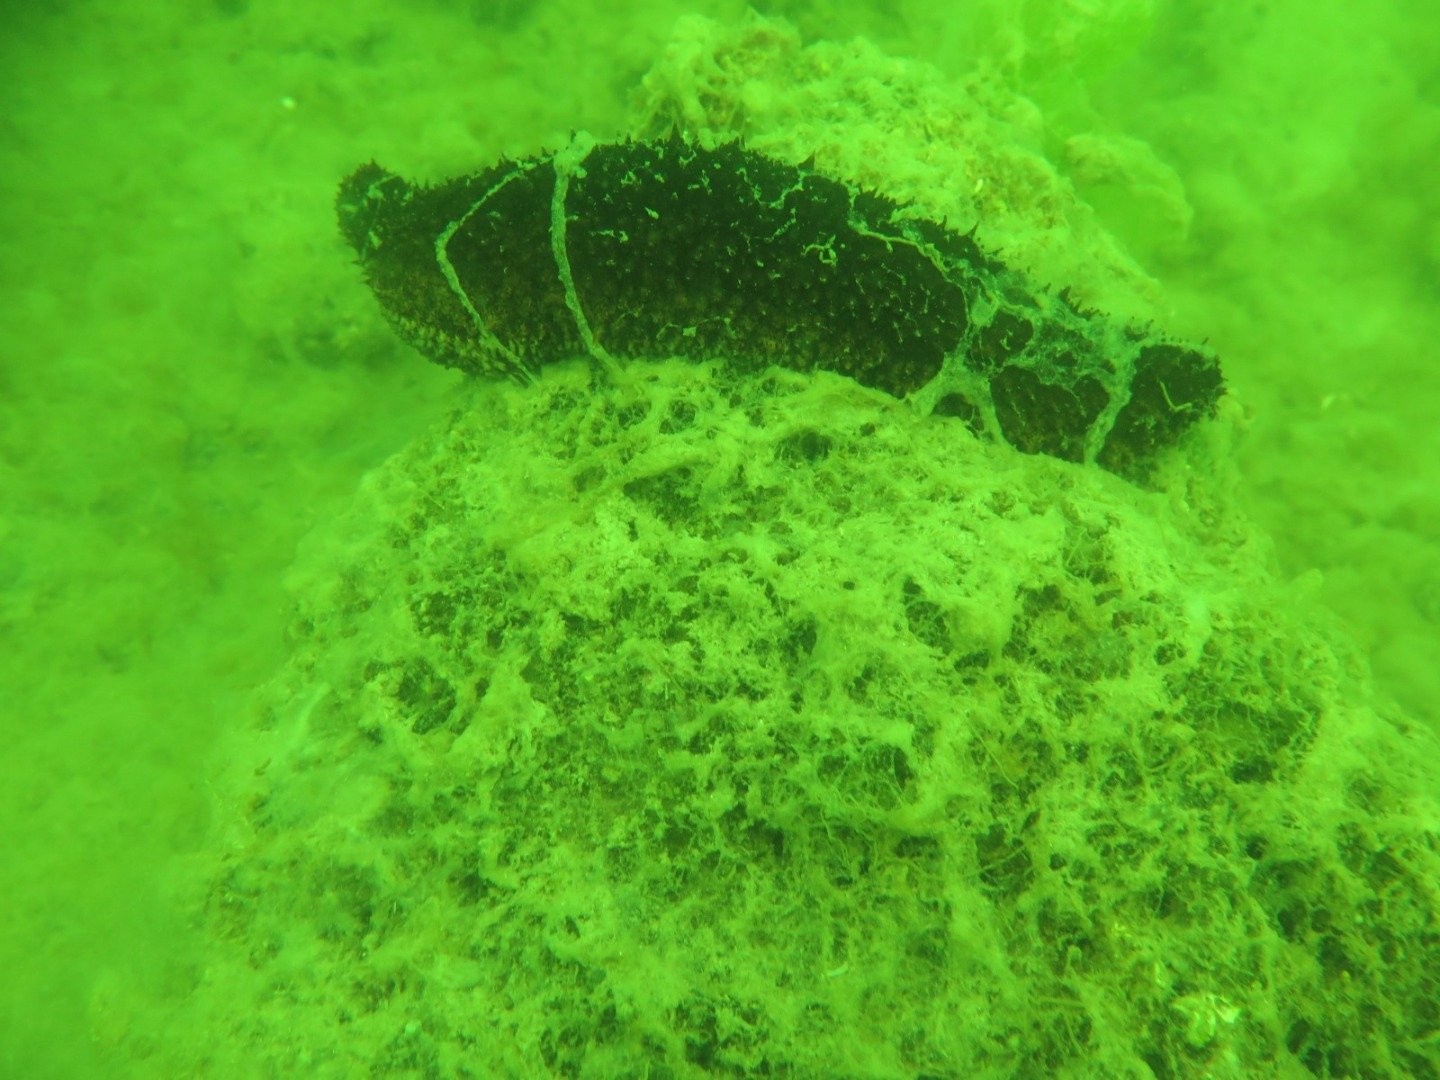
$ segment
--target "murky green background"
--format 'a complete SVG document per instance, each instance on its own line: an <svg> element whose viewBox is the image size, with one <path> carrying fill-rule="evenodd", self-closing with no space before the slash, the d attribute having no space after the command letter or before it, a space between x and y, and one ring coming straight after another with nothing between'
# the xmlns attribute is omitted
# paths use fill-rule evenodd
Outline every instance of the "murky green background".
<svg viewBox="0 0 1440 1080"><path fill-rule="evenodd" d="M206 837L205 756L243 698L284 656L284 573L299 536L344 503L363 473L428 426L456 379L373 331L374 313L332 223L335 181L372 155L406 175L441 176L556 143L573 129L615 132L633 89L685 12L738 19L741 4L522 2L313 3L124 0L49 5L45 14L6 7L0 30L0 740L0 1077L103 1076L86 1049L96 974L123 966L163 979L187 930L168 897L168 862ZM1177 330L1217 345L1248 421L1239 446L1251 510L1272 534L1283 575L1319 574L1321 593L1370 653L1380 687L1418 717L1440 724L1440 184L1440 16L1423 0L1304 0L1218 5L1191 0L981 0L967 5L880 1L761 5L797 24L807 41L861 36L958 77L986 63L1044 110L1048 156L1061 165L1071 140L1099 133L1142 141L1177 174L1194 215L1187 227L1084 175L1071 176L1104 222L1171 293Z"/></svg>

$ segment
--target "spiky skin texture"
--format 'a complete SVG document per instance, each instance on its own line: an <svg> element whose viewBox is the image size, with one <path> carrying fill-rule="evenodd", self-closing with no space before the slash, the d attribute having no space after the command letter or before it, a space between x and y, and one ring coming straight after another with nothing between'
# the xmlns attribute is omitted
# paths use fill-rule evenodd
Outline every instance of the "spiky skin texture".
<svg viewBox="0 0 1440 1080"><path fill-rule="evenodd" d="M669 355L834 372L902 398L945 373L945 390L933 407L1028 452L1099 464L1122 475L1139 476L1196 421L1213 414L1224 387L1217 358L1207 348L1168 340L1156 331L1078 308L982 251L971 236L913 216L887 197L826 177L809 164L790 165L732 143L709 149L674 139L577 146L426 187L413 185L371 163L343 182L337 202L341 226L385 312L402 337L436 362L476 374L531 379L547 363L588 353L608 362Z"/></svg>

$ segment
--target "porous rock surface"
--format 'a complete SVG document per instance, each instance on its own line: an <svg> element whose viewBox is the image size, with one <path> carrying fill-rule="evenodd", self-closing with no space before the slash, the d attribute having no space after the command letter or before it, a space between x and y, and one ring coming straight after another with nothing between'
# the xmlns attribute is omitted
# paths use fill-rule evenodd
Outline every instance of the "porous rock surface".
<svg viewBox="0 0 1440 1080"><path fill-rule="evenodd" d="M1149 495L1095 469L1021 455L826 373L747 374L678 361L642 367L627 386L602 386L581 363L553 367L531 388L486 383L449 422L373 474L349 514L319 532L297 568L294 659L262 697L248 745L234 751L226 844L213 853L198 902L216 953L187 1005L210 1068L228 1054L264 1072L323 1076L922 1077L1433 1075L1438 985L1435 811L1425 796L1421 736L1368 705L1361 671L1264 567L1264 545L1197 482Z"/></svg>

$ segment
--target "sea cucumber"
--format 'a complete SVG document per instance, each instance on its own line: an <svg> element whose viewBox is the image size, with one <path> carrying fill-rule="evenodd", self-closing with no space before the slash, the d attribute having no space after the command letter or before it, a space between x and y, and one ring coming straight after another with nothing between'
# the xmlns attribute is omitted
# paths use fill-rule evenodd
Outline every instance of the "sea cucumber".
<svg viewBox="0 0 1440 1080"><path fill-rule="evenodd" d="M434 361L473 373L529 380L547 363L587 354L608 365L639 358L671 356L833 371L897 397L910 396L944 373L944 393L932 396L932 412L961 417L976 431L999 435L1016 448L1137 475L1199 419L1213 414L1224 387L1218 360L1208 347L1172 341L1155 330L1082 309L982 250L972 236L920 217L885 196L824 175L811 163L790 165L732 142L710 149L676 137L607 143L580 138L556 153L510 162L431 186L414 185L371 162L343 181L336 204L341 226L387 316L402 337Z"/></svg>

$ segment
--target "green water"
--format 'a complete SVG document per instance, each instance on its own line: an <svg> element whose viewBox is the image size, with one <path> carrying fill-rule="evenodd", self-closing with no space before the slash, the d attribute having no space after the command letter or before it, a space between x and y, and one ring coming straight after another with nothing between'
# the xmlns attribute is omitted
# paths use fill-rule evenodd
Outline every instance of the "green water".
<svg viewBox="0 0 1440 1080"><path fill-rule="evenodd" d="M408 176L441 177L562 142L572 130L618 133L634 114L642 76L660 62L683 14L740 24L743 5L520 3L322 5L119 2L0 14L5 104L0 150L0 636L0 1077L147 1075L143 1045L177 1038L164 1003L211 962L179 867L227 843L213 785L215 748L249 715L246 701L288 658L286 576L302 536L349 505L361 477L443 418L458 380L397 345L380 324L333 223L335 182L370 157ZM932 65L941 83L982 71L1029 106L1014 119L1021 143L1075 187L1090 223L1163 288L1172 326L1219 349L1233 393L1237 498L1265 531L1278 579L1302 578L1369 660L1379 693L1424 727L1440 719L1440 385L1433 350L1440 333L1440 191L1432 181L1440 137L1440 20L1422 2L1223 5L1136 0L1013 3L775 4L761 10L790 21L805 43L865 38L880 53Z"/></svg>

